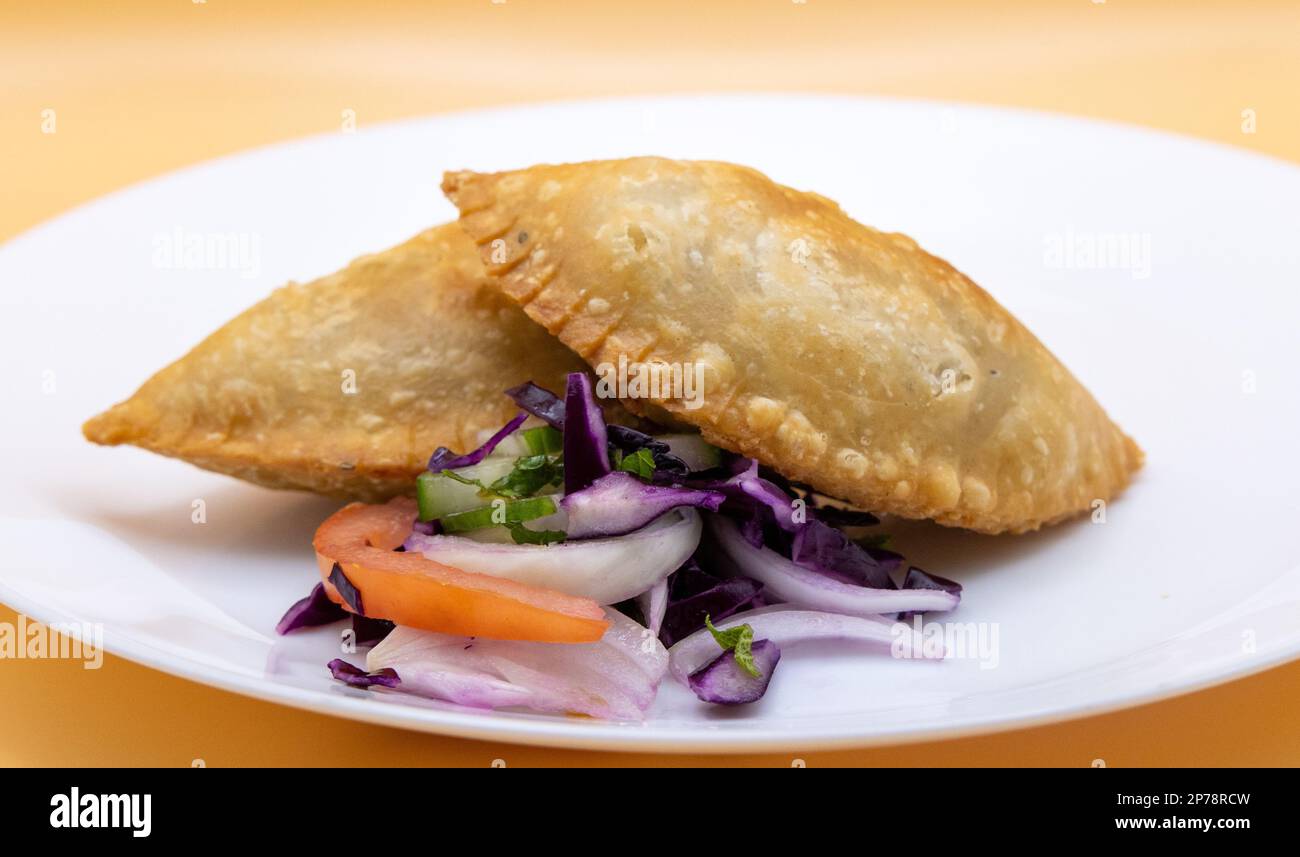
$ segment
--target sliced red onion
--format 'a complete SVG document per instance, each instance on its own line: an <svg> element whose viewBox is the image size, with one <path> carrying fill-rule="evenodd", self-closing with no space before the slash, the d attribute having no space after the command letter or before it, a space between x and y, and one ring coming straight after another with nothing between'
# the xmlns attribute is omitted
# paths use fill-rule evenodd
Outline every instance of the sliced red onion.
<svg viewBox="0 0 1300 857"><path fill-rule="evenodd" d="M807 610L789 605L774 605L734 615L725 621L713 623L721 631L745 624L750 625L756 639L772 640L783 651L798 643L822 640L838 640L861 643L869 648L889 653L897 641L909 651L929 653L930 649L922 647L913 629L908 626L874 617L861 617ZM689 677L716 659L719 647L711 632L705 628L674 644L669 650L669 669L675 679L689 687Z"/></svg>
<svg viewBox="0 0 1300 857"><path fill-rule="evenodd" d="M322 582L317 582L309 594L292 605L276 625L276 632L282 636L299 629L328 624L341 620L349 614L327 596Z"/></svg>
<svg viewBox="0 0 1300 857"><path fill-rule="evenodd" d="M710 663L688 677L688 685L700 700L716 704L734 705L751 703L761 698L766 691L780 658L780 650L776 643L765 639L756 641L752 645L753 662L759 673L758 677L753 675L737 663L733 651L724 651Z"/></svg>
<svg viewBox="0 0 1300 857"><path fill-rule="evenodd" d="M502 677L492 664L483 645L477 646L474 638L445 635L400 626L367 654L367 665L389 663L399 665L410 679L398 687L404 692L433 699L438 699L470 707L491 709L527 707L535 697L526 687L514 684Z"/></svg>
<svg viewBox="0 0 1300 857"><path fill-rule="evenodd" d="M646 627L620 613L618 619L611 621L611 626L602 638L601 642L617 651L641 673L644 678L656 685L668 671L668 654L665 646L651 644L653 636ZM606 608L606 615L619 612L611 608Z"/></svg>
<svg viewBox="0 0 1300 857"><path fill-rule="evenodd" d="M634 532L671 509L688 506L717 510L725 498L718 492L671 486L661 486L644 483L628 473L617 471L601 477L588 487L575 493L567 493L559 502L567 517L567 534L569 539L586 539L596 537L611 537ZM567 474L569 465L566 451L565 469Z"/></svg>
<svg viewBox="0 0 1300 857"><path fill-rule="evenodd" d="M430 458L427 468L430 472L436 473L443 470L456 469L476 465L493 452L502 441L518 429L529 416L522 411L475 450L460 456L445 447L438 447Z"/></svg>
<svg viewBox="0 0 1300 857"><path fill-rule="evenodd" d="M400 686L401 681L397 672L389 667L368 672L357 667L340 658L331 660L327 665L334 679L353 687L366 688L373 686L379 686L389 688L396 688Z"/></svg>
<svg viewBox="0 0 1300 857"><path fill-rule="evenodd" d="M477 639L399 627L367 655L368 670L393 669L401 673L400 691L479 708L526 708L543 712L584 714L614 720L640 720L655 698L657 687L667 668L668 654L649 630L612 609L605 612L612 625L600 641L586 644L557 644Z"/></svg>
<svg viewBox="0 0 1300 857"><path fill-rule="evenodd" d="M668 583L667 576L636 597L636 603L646 621L648 628L657 636L660 631L668 605Z"/></svg>
<svg viewBox="0 0 1300 857"><path fill-rule="evenodd" d="M602 413L596 401L591 380L585 373L576 372L568 374L565 404L565 419L563 437L564 469L564 488L566 494L572 494L586 488L610 472L607 432Z"/></svg>
<svg viewBox="0 0 1300 857"><path fill-rule="evenodd" d="M709 534L741 573L762 583L767 593L786 602L816 610L859 616L868 616L904 612L947 611L955 608L961 600L959 595L942 590L920 589L904 590L872 588L844 582L800 566L765 547L754 547L743 536L734 522L720 516L709 516Z"/></svg>
<svg viewBox="0 0 1300 857"><path fill-rule="evenodd" d="M647 526L619 537L570 541L545 546L484 542L460 536L410 534L403 547L447 566L512 580L532 586L593 599L602 604L614 604L637 596L663 580L686 561L697 548L703 530L699 516L693 509L684 508L668 513Z"/></svg>

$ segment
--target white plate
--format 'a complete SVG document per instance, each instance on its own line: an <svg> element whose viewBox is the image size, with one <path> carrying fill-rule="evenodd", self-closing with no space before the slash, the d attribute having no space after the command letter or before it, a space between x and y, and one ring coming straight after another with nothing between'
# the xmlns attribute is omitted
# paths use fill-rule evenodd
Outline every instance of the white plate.
<svg viewBox="0 0 1300 857"><path fill-rule="evenodd" d="M1020 725L1131 705L1245 674L1300 655L1300 479L1297 369L1300 365L1300 169L1228 148L1125 127L1039 114L919 102L799 96L625 100L497 110L404 122L276 146L189 169L104 198L24 235L1 249L5 475L0 490L0 600L43 621L101 621L110 651L172 673L253 696L343 716L448 734L577 747L671 750L797 749L886 742ZM827 193L863 222L908 233L973 276L1050 345L1149 452L1140 480L1097 524L1086 520L1022 538L987 538L921 525L897 526L898 541L927 568L966 583L966 598L953 621L997 624L997 668L969 658L928 665L823 648L788 651L766 700L744 711L711 709L666 683L647 723L631 726L516 713L485 713L348 689L330 682L322 665L338 652L335 628L277 641L271 629L282 611L316 580L308 537L332 505L310 497L265 491L133 449L98 449L82 441L78 425L287 278L309 279L454 215L436 188L444 168L490 169L647 153L753 164L783 183ZM155 254L179 236L238 233L258 252L245 266L195 270L159 267ZM1057 249L1134 234L1132 258L1094 267ZM206 524L190 522L195 499L206 502Z"/></svg>

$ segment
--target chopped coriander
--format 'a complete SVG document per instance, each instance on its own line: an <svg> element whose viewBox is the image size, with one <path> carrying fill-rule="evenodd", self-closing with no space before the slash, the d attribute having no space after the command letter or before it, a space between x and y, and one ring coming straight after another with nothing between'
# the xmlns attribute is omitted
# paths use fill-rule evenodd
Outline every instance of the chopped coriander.
<svg viewBox="0 0 1300 857"><path fill-rule="evenodd" d="M618 470L630 473L642 479L651 479L655 471L655 463L653 454L649 449L641 448L631 454L620 456L616 466Z"/></svg>
<svg viewBox="0 0 1300 857"><path fill-rule="evenodd" d="M755 664L752 652L752 647L754 640L752 627L748 624L744 624L720 631L712 623L710 617L706 615L705 624L720 647L725 651L733 651L733 655L737 664L755 678L761 678L762 674Z"/></svg>
<svg viewBox="0 0 1300 857"><path fill-rule="evenodd" d="M493 482L486 490L495 495L513 498L520 498L533 496L549 485L559 482L562 477L562 470L557 459L545 454L538 454L518 458L511 472Z"/></svg>
<svg viewBox="0 0 1300 857"><path fill-rule="evenodd" d="M520 544L547 545L562 541L566 538L566 533L562 531L550 530L535 531L525 527L522 523L508 522L504 526L508 529L514 542Z"/></svg>

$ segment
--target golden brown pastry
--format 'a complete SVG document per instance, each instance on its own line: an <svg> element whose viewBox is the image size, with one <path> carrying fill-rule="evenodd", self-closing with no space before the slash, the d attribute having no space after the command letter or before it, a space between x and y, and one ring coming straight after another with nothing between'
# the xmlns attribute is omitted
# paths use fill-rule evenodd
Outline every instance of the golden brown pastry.
<svg viewBox="0 0 1300 857"><path fill-rule="evenodd" d="M662 397L624 403L640 411L648 402L699 428L709 442L752 456L789 477L864 508L989 532L1024 531L1074 515L1120 492L1142 461L1142 453L1079 383L1030 332L972 281L901 234L883 233L855 222L827 198L782 187L754 170L723 163L638 159L528 168L499 174L449 173L442 184L492 274L529 315L595 366L626 360L704 366L703 405L692 411L685 400Z"/></svg>
<svg viewBox="0 0 1300 857"><path fill-rule="evenodd" d="M127 443L274 488L297 488L340 497L374 500L414 491L414 480L438 445L465 452L478 446L480 431L498 428L518 411L502 391L529 379L562 392L566 373L584 368L581 361L530 320L486 279L473 245L454 223L426 231L395 248L356 260L345 269L305 285L288 284L222 327L184 356L149 379L134 396L84 424L85 437L101 445ZM629 416L614 404L610 418L626 422Z"/></svg>

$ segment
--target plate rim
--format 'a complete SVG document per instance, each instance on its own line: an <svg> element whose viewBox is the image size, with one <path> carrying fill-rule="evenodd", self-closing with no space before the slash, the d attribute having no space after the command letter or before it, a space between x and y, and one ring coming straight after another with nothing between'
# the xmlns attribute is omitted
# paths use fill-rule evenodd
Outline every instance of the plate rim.
<svg viewBox="0 0 1300 857"><path fill-rule="evenodd" d="M377 705L366 697L271 682L199 664L123 636L112 644L106 632L102 651L172 676L266 702L315 713L442 736L574 750L679 754L712 753L716 754L863 749L955 739L1039 727L1106 714L1187 695L1264 672L1300 658L1300 641L1237 667L1200 670L1194 679L1176 685L1110 694L1091 703L1058 710L1007 717L994 714L967 717L951 725L891 731L865 735L841 728L801 736L767 728L729 733L681 726L636 734L641 724L584 720L580 726L560 716L523 723L499 717L493 711L428 709L403 705ZM53 618L0 579L0 603L46 625L68 620Z"/></svg>
<svg viewBox="0 0 1300 857"><path fill-rule="evenodd" d="M161 672L228 692L297 709L374 724L460 738L580 750L668 753L731 753L832 750L901 745L1018 730L1070 721L1168 700L1264 672L1300 658L1300 640L1293 640L1255 659L1210 665L1183 672L1177 683L1113 692L1062 708L1007 716L995 713L968 715L945 725L865 733L852 726L822 726L809 733L759 726L751 730L730 731L673 726L637 733L638 725L554 718L523 722L472 709L462 711L379 704L363 697L286 684L205 665L124 635L105 636L103 651ZM403 126L588 106L660 105L720 100L738 104L783 100L919 107L1041 121L1045 119L1078 123L1232 157L1265 162L1271 167L1300 172L1300 164L1279 156L1188 134L1121 121L1022 107L953 100L790 90L760 90L739 92L711 91L520 101L402 117L365 125L358 135L399 131ZM337 131L323 131L248 147L164 171L74 205L25 228L0 243L0 254L63 222L189 173L223 167L230 162L335 138ZM0 602L42 623L67 621L15 590L0 575Z"/></svg>

